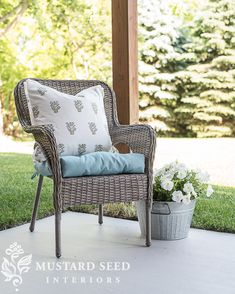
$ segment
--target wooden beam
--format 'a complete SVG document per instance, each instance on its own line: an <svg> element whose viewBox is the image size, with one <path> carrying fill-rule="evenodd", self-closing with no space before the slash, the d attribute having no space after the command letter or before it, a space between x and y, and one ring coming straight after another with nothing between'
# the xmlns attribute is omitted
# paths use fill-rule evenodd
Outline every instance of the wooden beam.
<svg viewBox="0 0 235 294"><path fill-rule="evenodd" d="M137 0L112 0L112 49L113 83L113 87L117 97L117 107L119 120L121 124L125 124L138 123L139 119L138 92L138 62L137 19Z"/></svg>

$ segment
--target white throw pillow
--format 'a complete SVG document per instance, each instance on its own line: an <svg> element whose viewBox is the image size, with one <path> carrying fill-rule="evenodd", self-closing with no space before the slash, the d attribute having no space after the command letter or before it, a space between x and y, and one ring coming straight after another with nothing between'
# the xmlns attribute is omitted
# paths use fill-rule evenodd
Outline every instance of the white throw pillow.
<svg viewBox="0 0 235 294"><path fill-rule="evenodd" d="M110 151L112 144L108 130L108 126L103 102L104 94L103 88L100 85L91 87L81 91L75 96L63 93L47 86L45 86L33 80L28 79L24 83L24 87L28 103L31 122L32 126L43 125L49 125L54 133L60 155L79 155L96 151Z"/></svg>

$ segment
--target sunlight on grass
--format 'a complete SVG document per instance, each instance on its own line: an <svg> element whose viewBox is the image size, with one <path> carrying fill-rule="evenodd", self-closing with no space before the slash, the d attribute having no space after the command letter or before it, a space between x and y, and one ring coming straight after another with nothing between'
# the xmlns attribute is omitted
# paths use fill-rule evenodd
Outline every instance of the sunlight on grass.
<svg viewBox="0 0 235 294"><path fill-rule="evenodd" d="M37 181L37 179L31 180L31 176L33 172L33 168L31 155L0 153L0 162L1 166L0 175L0 230L16 226L30 221L32 208ZM197 203L196 209L194 214L192 226L196 228L207 229L216 231L229 232L235 233L235 187L230 187L214 186L215 193L212 199L200 199ZM108 216L130 219L136 219L136 212L133 203L119 203L117 204L108 204L104 206L104 214ZM38 217L41 218L53 214L52 191L52 180L45 178ZM70 210L97 214L97 205L83 205Z"/></svg>

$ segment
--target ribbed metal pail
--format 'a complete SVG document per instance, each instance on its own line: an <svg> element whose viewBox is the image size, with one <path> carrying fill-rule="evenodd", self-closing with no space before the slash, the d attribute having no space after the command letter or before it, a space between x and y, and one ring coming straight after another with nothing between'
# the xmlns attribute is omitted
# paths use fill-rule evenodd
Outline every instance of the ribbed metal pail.
<svg viewBox="0 0 235 294"><path fill-rule="evenodd" d="M152 239L165 240L174 240L186 238L188 234L190 227L195 206L196 200L192 200L188 205L180 203L174 202L167 202L153 201L151 216L151 227ZM138 201L136 204L137 209L137 213L141 231L142 236L144 236L146 231L145 228L145 205L144 201Z"/></svg>

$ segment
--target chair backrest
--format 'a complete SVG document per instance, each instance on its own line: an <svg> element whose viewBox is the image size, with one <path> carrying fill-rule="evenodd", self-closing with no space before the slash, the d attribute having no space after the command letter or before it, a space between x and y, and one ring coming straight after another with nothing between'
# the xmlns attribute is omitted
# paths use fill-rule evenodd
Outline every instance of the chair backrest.
<svg viewBox="0 0 235 294"><path fill-rule="evenodd" d="M116 102L115 95L108 85L100 81L96 80L53 80L33 79L42 84L50 87L67 94L74 95L87 88L97 85L101 85L104 89L104 102L105 110L109 128L110 129L116 124L118 123L117 117ZM24 84L25 79L19 82L15 88L14 93L16 108L18 117L20 122L23 127L26 127L31 125L27 101L24 89Z"/></svg>

